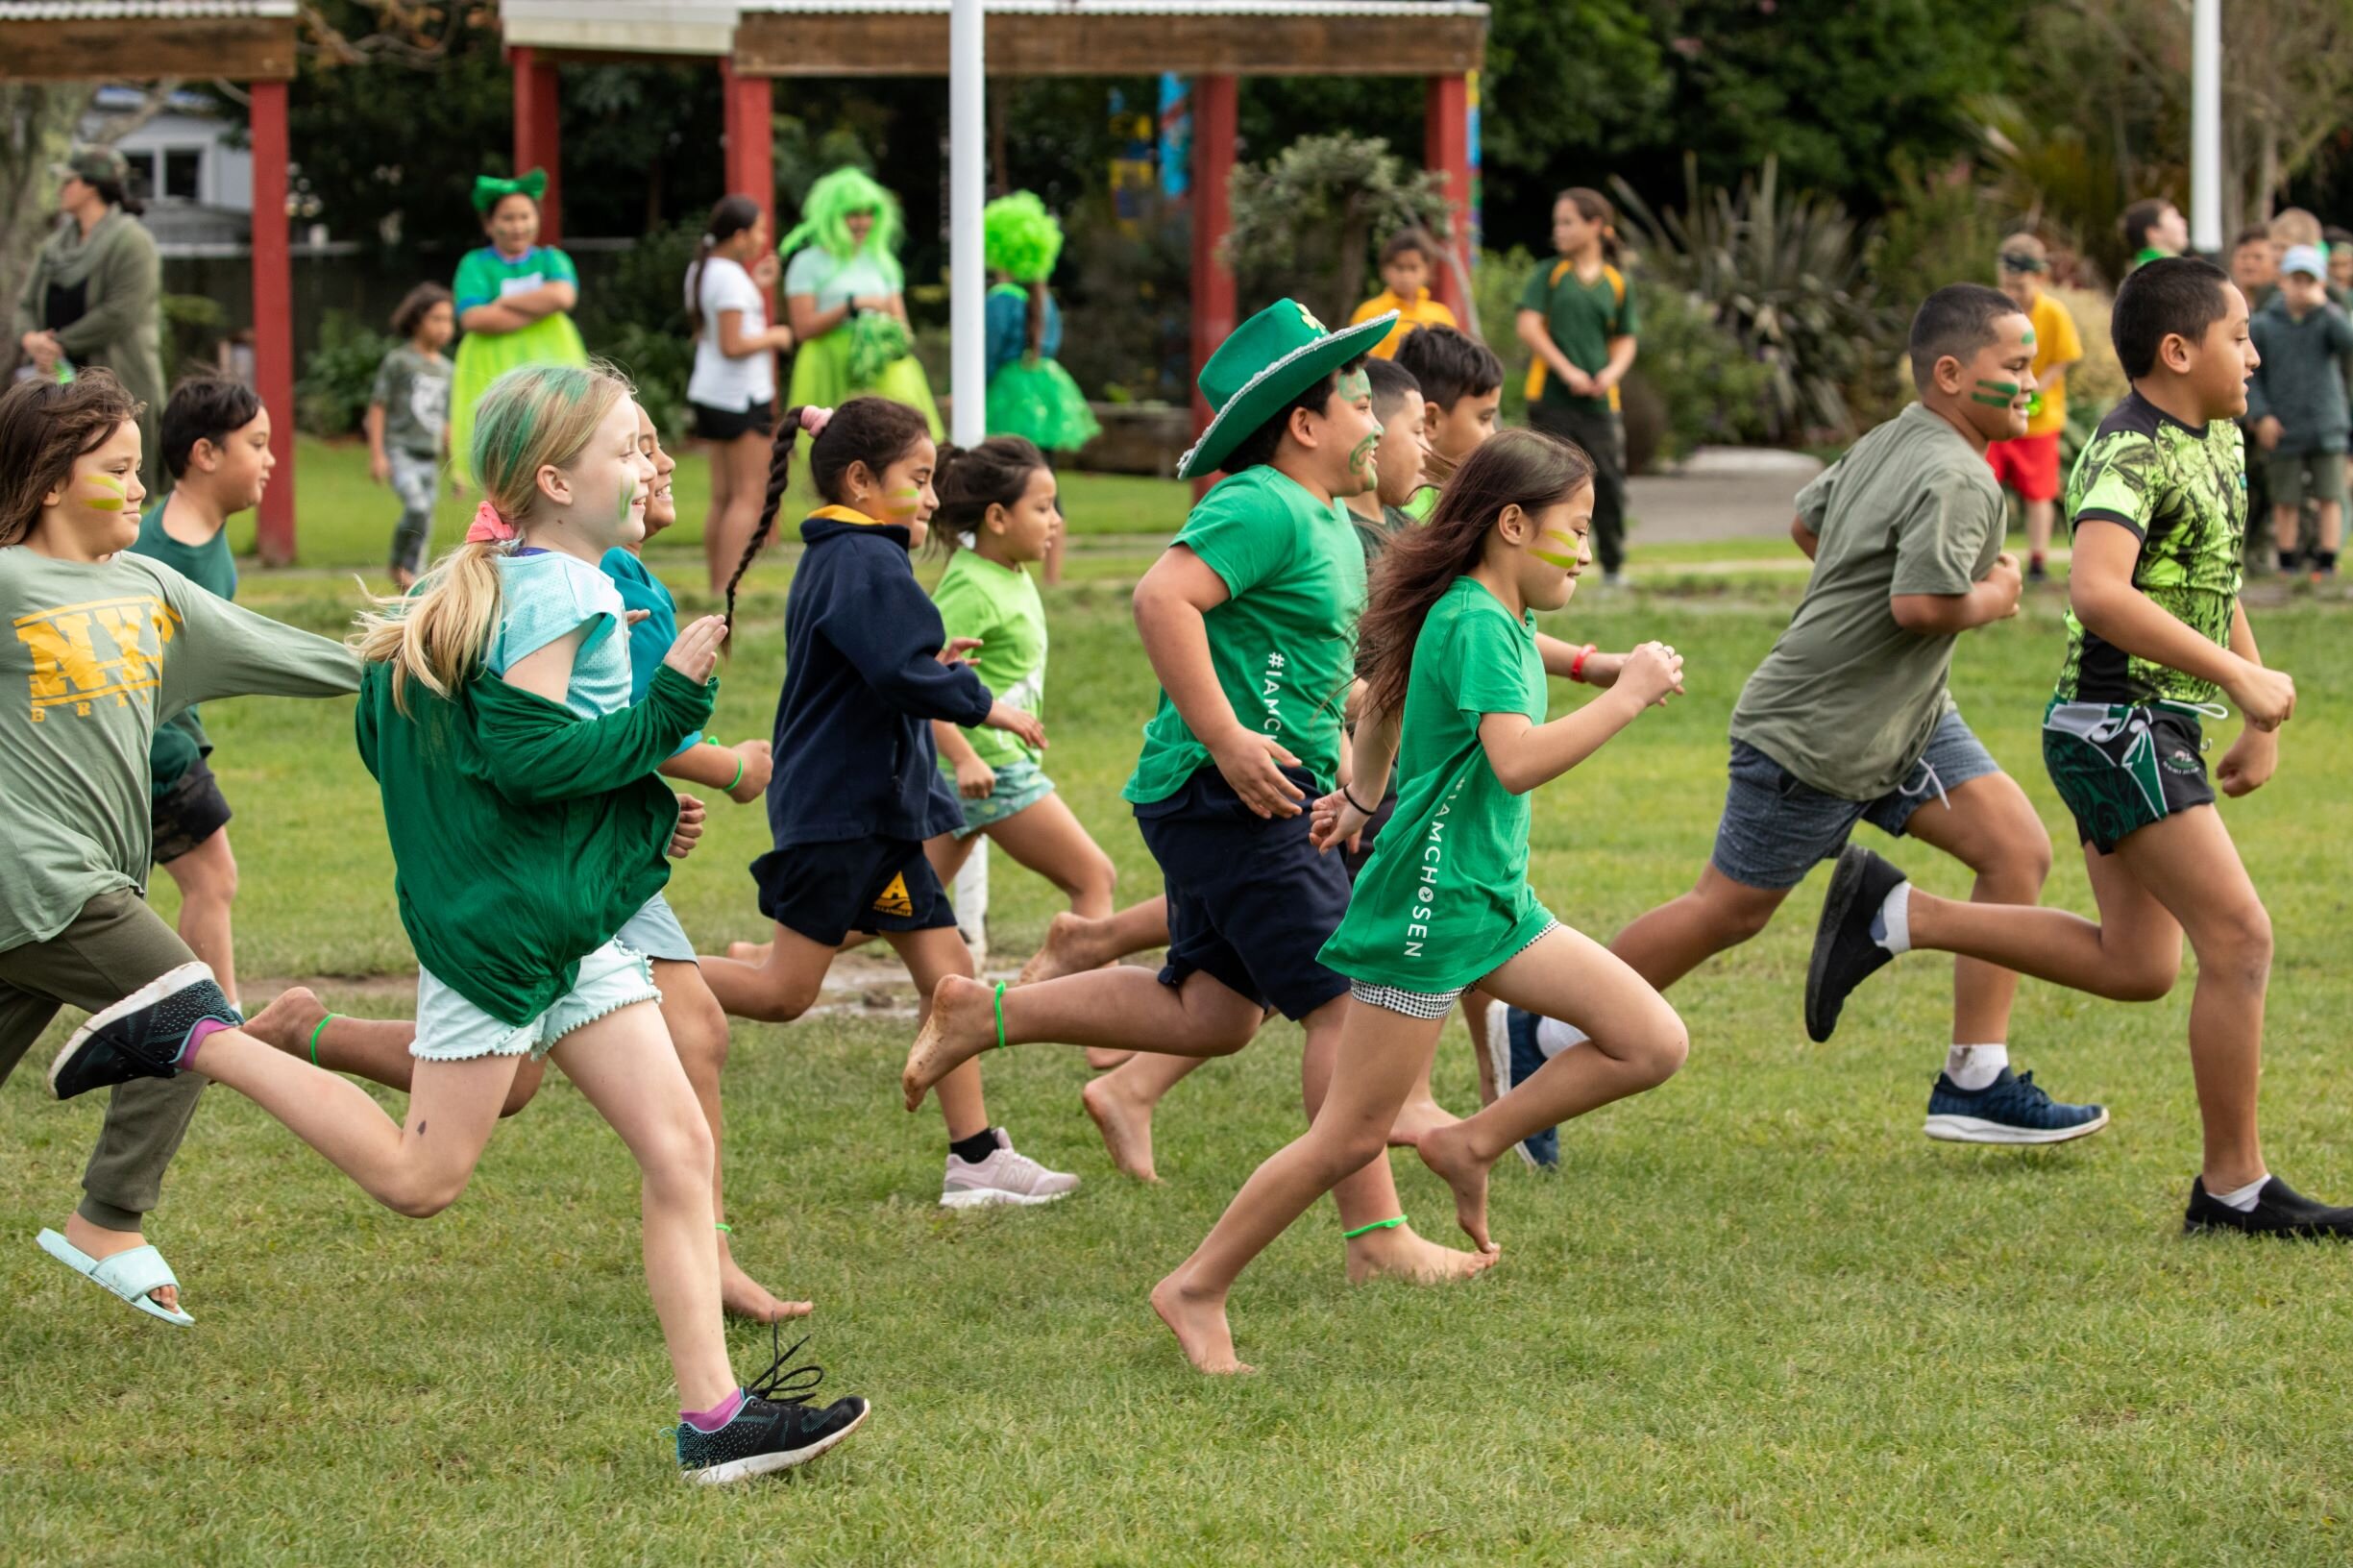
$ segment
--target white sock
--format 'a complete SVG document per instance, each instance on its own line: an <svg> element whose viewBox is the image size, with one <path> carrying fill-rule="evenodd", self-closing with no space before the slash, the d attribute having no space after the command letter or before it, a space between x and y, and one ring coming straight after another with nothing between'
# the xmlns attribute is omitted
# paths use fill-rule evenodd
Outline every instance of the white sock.
<svg viewBox="0 0 2353 1568"><path fill-rule="evenodd" d="M2267 1174L2242 1188L2226 1193L2208 1193L2217 1201L2229 1208L2242 1213L2251 1213L2256 1207L2259 1194L2269 1179Z"/></svg>
<svg viewBox="0 0 2353 1568"><path fill-rule="evenodd" d="M2009 1064L2006 1043L1970 1045L1955 1044L1949 1047L1945 1069L1946 1076L1959 1089L1973 1092L1981 1090L1991 1086Z"/></svg>
<svg viewBox="0 0 2353 1568"><path fill-rule="evenodd" d="M1537 1021L1536 1041L1541 1054L1548 1061L1565 1050L1586 1041L1589 1038L1584 1032L1561 1020L1546 1017Z"/></svg>
<svg viewBox="0 0 2353 1568"><path fill-rule="evenodd" d="M1874 919L1871 933L1874 941L1893 954L1901 954L1910 950L1911 943L1908 927L1908 905L1910 883L1902 882L1891 891Z"/></svg>

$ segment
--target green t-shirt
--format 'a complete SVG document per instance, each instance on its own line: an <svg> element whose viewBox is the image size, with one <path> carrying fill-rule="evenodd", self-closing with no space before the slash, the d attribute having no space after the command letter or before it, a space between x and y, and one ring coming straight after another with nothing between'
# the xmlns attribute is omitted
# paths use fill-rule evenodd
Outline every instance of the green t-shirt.
<svg viewBox="0 0 2353 1568"><path fill-rule="evenodd" d="M453 364L440 354L426 355L404 343L389 352L380 365L369 402L385 409L383 439L386 448L420 457L438 457L448 421Z"/></svg>
<svg viewBox="0 0 2353 1568"><path fill-rule="evenodd" d="M1923 404L1915 404L1870 432L1798 495L1797 514L1820 537L1813 571L1792 622L1744 689L1731 718L1730 734L1768 755L1810 787L1851 800L1874 801L1906 780L1950 703L1947 682L1956 637L1907 631L1893 618L1891 596L1964 594L1990 573L2002 548L2006 520L2001 493L1987 461L1951 425Z"/></svg>
<svg viewBox="0 0 2353 1568"><path fill-rule="evenodd" d="M197 587L168 565L127 551L97 563L56 560L20 544L0 551L0 798L9 804L0 825L0 951L55 937L96 895L125 888L143 890L152 861L149 758L157 723L204 700L247 694L327 696L355 691L361 674L356 658L339 644L265 619Z"/></svg>
<svg viewBox="0 0 2353 1568"><path fill-rule="evenodd" d="M203 545L188 545L166 533L161 521L168 501L154 507L142 520L133 551L172 567L194 585L226 600L233 600L237 583L235 561L227 542L225 527ZM151 752L151 781L154 794L159 797L180 780L199 759L213 750L194 705L158 725Z"/></svg>
<svg viewBox="0 0 2353 1568"><path fill-rule="evenodd" d="M1596 373L1607 366L1610 339L1638 334L1639 325L1634 298L1622 274L1607 264L1590 283L1580 279L1573 263L1561 257L1544 265L1532 275L1519 302L1520 308L1543 312L1549 336L1569 361L1584 372ZM1575 396L1552 375L1541 356L1532 359L1526 389L1529 401L1598 414L1609 413L1614 405L1611 396Z"/></svg>
<svg viewBox="0 0 2353 1568"><path fill-rule="evenodd" d="M1354 885L1345 918L1319 956L1326 965L1350 978L1419 992L1442 992L1480 981L1541 933L1552 919L1527 882L1531 798L1507 791L1496 777L1478 734L1487 714L1522 713L1538 724L1547 717L1547 687L1532 614L1515 619L1483 584L1467 576L1457 578L1432 609L1415 644L1397 764L1398 805Z"/></svg>
<svg viewBox="0 0 2353 1568"><path fill-rule="evenodd" d="M1027 571L999 564L968 548L958 550L932 594L947 638L973 637L983 640L974 661L978 674L996 700L1032 714L1042 714L1048 644L1047 628L1035 577ZM1038 762L1038 753L1011 733L985 725L968 729L967 738L979 757L995 770L1016 762ZM942 758L942 771L952 775L953 764Z"/></svg>
<svg viewBox="0 0 2353 1568"><path fill-rule="evenodd" d="M2132 583L2162 608L2218 645L2228 647L2242 580L2242 552L2247 506L2242 432L2230 420L2212 420L2202 429L2185 424L2157 408L2135 391L2103 419L2074 465L2065 498L2071 534L2094 519L2128 528L2142 541ZM2203 704L2219 698L2219 687L2154 661L2129 654L2085 628L2070 608L2068 651L2054 693L2059 699L2122 705L2160 700Z"/></svg>
<svg viewBox="0 0 2353 1568"><path fill-rule="evenodd" d="M1336 782L1341 720L1353 673L1354 634L1365 594L1364 554L1343 507L1336 501L1321 502L1273 467L1261 465L1225 478L1196 503L1174 543L1189 548L1224 581L1231 597L1204 618L1213 665L1226 698L1240 723L1275 739L1297 758L1325 792ZM1164 691L1123 797L1136 805L1164 800L1212 759Z"/></svg>
<svg viewBox="0 0 2353 1568"><path fill-rule="evenodd" d="M528 293L548 283L564 282L577 286L577 273L569 256L559 249L535 245L520 257L508 258L494 246L483 246L467 253L461 259L451 288L457 313L520 293Z"/></svg>

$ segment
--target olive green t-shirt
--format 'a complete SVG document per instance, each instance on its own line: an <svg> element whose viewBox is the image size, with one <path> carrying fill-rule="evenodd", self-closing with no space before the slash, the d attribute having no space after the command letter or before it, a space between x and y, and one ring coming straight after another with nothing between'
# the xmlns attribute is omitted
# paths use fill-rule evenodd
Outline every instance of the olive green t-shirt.
<svg viewBox="0 0 2353 1568"><path fill-rule="evenodd" d="M1048 642L1046 625L1035 577L1023 569L1002 565L969 549L959 549L932 593L947 638L975 637L983 644L972 659L981 679L999 702L1035 715L1042 714ZM976 754L994 771L1016 762L1039 762L1038 752L1010 732L983 725L967 729L966 736ZM953 764L942 757L942 771L953 775Z"/></svg>
<svg viewBox="0 0 2353 1568"><path fill-rule="evenodd" d="M1748 682L1731 717L1730 734L1771 757L1810 787L1854 801L1875 800L1907 779L1950 702L1947 683L1955 636L1908 632L1893 618L1891 596L1964 594L1990 573L2002 548L2006 518L2000 490L1985 458L1949 423L1916 403L1868 434L1798 495L1797 514L1820 537L1812 575L1792 622Z"/></svg>
<svg viewBox="0 0 2353 1568"><path fill-rule="evenodd" d="M1365 597L1364 551L1342 504L1320 501L1271 466L1254 466L1221 480L1195 505L1174 543L1188 547L1223 580L1231 597L1206 614L1206 633L1214 671L1227 700L1242 723L1274 739L1299 759L1323 792L1335 786L1346 691L1353 677L1354 634ZM1164 799L1213 759L1164 691L1123 797L1139 806Z"/></svg>
<svg viewBox="0 0 2353 1568"><path fill-rule="evenodd" d="M159 502L145 515L132 551L173 567L193 584L225 600L234 600L238 574L223 528L202 545L185 544L165 531L162 519L168 501ZM158 724L151 753L151 779L154 792L159 797L183 778L198 760L213 750L194 706Z"/></svg>
<svg viewBox="0 0 2353 1568"><path fill-rule="evenodd" d="M1553 919L1527 883L1530 797L1507 791L1493 772L1478 732L1487 714L1521 713L1538 724L1547 717L1547 687L1532 614L1515 618L1483 585L1468 576L1458 577L1433 608L1415 643L1397 765L1398 805L1354 885L1345 918L1319 956L1327 966L1357 980L1420 992L1442 992L1478 982L1540 934Z"/></svg>
<svg viewBox="0 0 2353 1568"><path fill-rule="evenodd" d="M1556 257L1532 273L1519 302L1520 308L1543 313L1548 335L1570 362L1590 375L1606 367L1612 338L1636 335L1640 328L1634 298L1622 274L1606 264L1591 282L1580 279L1572 262ZM1579 396L1551 375L1546 362L1538 355L1531 365L1526 390L1530 402L1598 414L1608 414L1615 405L1611 395Z"/></svg>

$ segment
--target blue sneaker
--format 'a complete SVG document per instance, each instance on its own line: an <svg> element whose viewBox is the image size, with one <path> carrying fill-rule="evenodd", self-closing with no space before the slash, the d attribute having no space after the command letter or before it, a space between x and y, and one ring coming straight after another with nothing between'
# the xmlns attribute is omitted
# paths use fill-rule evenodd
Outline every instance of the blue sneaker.
<svg viewBox="0 0 2353 1568"><path fill-rule="evenodd" d="M1931 1093L1924 1132L1932 1139L1986 1144L2047 1144L2081 1138L2100 1131L2110 1120L2104 1106L2058 1103L2033 1082L2032 1072L2017 1075L2006 1066L1993 1083L1980 1091L1964 1091L1941 1071Z"/></svg>
<svg viewBox="0 0 2353 1568"><path fill-rule="evenodd" d="M1536 1041L1537 1016L1519 1009L1493 1004L1487 1012L1485 1047L1499 1096L1515 1089L1541 1068L1546 1059ZM1546 1128L1516 1145L1522 1160L1532 1168L1553 1168L1558 1164L1557 1128Z"/></svg>

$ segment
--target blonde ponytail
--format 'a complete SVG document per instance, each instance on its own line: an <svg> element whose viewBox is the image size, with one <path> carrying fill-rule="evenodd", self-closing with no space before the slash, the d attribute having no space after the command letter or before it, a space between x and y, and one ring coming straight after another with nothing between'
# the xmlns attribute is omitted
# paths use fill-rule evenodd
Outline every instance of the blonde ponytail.
<svg viewBox="0 0 2353 1568"><path fill-rule="evenodd" d="M495 559L512 549L510 542L471 536L442 557L410 593L376 600L374 608L362 613L348 643L364 662L389 664L396 709L409 713L407 684L412 678L445 699L474 676L496 632L501 611L501 584ZM576 459L617 400L631 395L629 383L607 364L585 367L540 365L514 370L495 380L478 405L472 454L473 471L484 489L485 504L510 527L527 523L537 498L537 473L546 466L565 467Z"/></svg>

